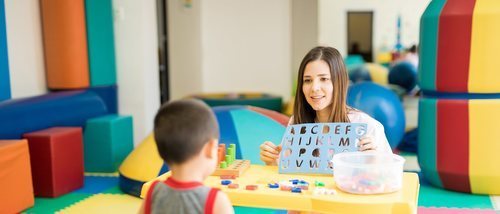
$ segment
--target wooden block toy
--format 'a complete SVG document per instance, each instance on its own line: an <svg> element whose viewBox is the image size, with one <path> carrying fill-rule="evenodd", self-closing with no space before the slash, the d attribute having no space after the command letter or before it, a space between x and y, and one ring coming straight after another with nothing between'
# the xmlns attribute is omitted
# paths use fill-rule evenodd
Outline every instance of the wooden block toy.
<svg viewBox="0 0 500 214"><path fill-rule="evenodd" d="M238 189L239 188L239 184L233 183L232 183L228 185L228 188L233 189Z"/></svg>
<svg viewBox="0 0 500 214"><path fill-rule="evenodd" d="M32 180L30 164L30 159L28 145L27 141L25 139L21 140L0 140L0 205L0 213L18 213L34 205L34 200Z"/></svg>
<svg viewBox="0 0 500 214"><path fill-rule="evenodd" d="M223 176L230 176L239 177L249 168L250 164L250 160L236 160L236 144L230 144L226 154L226 144L219 144L218 151L218 166L212 176L221 176L221 177L221 179L228 179L222 177Z"/></svg>
<svg viewBox="0 0 500 214"><path fill-rule="evenodd" d="M225 144L219 144L218 149L218 160L217 162L219 163L223 161L224 161L226 153L226 149Z"/></svg>
<svg viewBox="0 0 500 214"><path fill-rule="evenodd" d="M213 176L220 176L224 175L224 176L228 175L233 176L241 176L250 166L250 161L248 160L234 160L234 162L230 165L227 166L227 168L222 168L218 167L212 175Z"/></svg>
<svg viewBox="0 0 500 214"><path fill-rule="evenodd" d="M84 173L83 170L83 158L82 129L79 127L56 127L22 135L28 140L32 173L34 192L36 196L49 197L57 197L77 189L83 186Z"/></svg>
<svg viewBox="0 0 500 214"><path fill-rule="evenodd" d="M84 133L84 149L85 171L88 172L116 172L123 161L133 149L133 121L131 116L110 115L91 119L87 121Z"/></svg>

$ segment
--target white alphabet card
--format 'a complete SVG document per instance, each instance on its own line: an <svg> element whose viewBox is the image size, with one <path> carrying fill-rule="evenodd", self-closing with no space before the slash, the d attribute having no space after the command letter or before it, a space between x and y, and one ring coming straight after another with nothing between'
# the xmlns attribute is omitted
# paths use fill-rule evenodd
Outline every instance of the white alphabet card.
<svg viewBox="0 0 500 214"><path fill-rule="evenodd" d="M331 161L334 155L343 152L353 152L358 150L357 145L360 137L366 135L367 125L363 123L310 123L306 124L289 125L286 130L281 142L282 148L280 155L279 166L279 173L293 173L316 174L333 174Z"/></svg>

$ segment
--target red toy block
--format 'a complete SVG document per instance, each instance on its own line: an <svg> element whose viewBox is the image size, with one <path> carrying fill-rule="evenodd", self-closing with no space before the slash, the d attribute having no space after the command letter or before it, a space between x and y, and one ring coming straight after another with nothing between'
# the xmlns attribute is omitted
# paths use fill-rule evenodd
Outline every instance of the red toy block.
<svg viewBox="0 0 500 214"><path fill-rule="evenodd" d="M247 185L246 188L246 190L257 190L258 188L258 186L256 185Z"/></svg>
<svg viewBox="0 0 500 214"><path fill-rule="evenodd" d="M232 183L228 185L228 188L233 189L238 189L239 188L239 184L233 183Z"/></svg>
<svg viewBox="0 0 500 214"><path fill-rule="evenodd" d="M83 154L82 131L80 127L56 127L30 133L24 134L24 138L28 140L30 153L34 192L36 196L49 197L56 197L66 193L70 192L83 186L84 173Z"/></svg>
<svg viewBox="0 0 500 214"><path fill-rule="evenodd" d="M34 201L33 188L31 176L30 159L27 140L0 140L0 205L0 213L18 213L34 205Z"/></svg>

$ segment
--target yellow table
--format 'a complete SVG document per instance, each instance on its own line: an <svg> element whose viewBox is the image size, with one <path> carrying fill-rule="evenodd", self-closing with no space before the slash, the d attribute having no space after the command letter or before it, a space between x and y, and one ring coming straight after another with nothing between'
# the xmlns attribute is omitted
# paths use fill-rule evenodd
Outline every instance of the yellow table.
<svg viewBox="0 0 500 214"><path fill-rule="evenodd" d="M231 181L239 184L239 189L230 189L220 184L221 180L219 176L210 176L205 180L205 185L219 188L228 195L233 205L241 206L267 208L291 210L319 212L348 213L416 213L419 189L419 182L417 174L413 173L404 173L403 178L403 188L399 191L394 193L373 195L356 195L343 192L334 186L333 176L321 175L304 175L278 174L278 168L275 166L269 166L251 165L249 169L240 178ZM282 181L292 179L299 179L307 181L310 185L308 190L298 193L287 192L276 189L271 189L267 187L268 183L274 181ZM332 195L313 195L315 181L320 181L324 183L326 188L331 188L336 190L338 194ZM143 185L141 193L141 197L145 196L152 181ZM250 184L256 184L260 187L256 191L245 190L245 186ZM158 177L159 180L164 180L171 175L169 172Z"/></svg>

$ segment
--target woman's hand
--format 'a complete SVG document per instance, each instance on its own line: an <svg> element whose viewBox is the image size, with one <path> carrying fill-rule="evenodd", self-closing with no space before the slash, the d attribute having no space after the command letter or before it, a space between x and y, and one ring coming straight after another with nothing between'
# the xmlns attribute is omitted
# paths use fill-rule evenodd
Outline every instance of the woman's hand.
<svg viewBox="0 0 500 214"><path fill-rule="evenodd" d="M373 142L372 137L368 136L364 136L362 137L361 137L359 142L358 143L358 150L361 151L369 151L376 150L377 148L376 144Z"/></svg>
<svg viewBox="0 0 500 214"><path fill-rule="evenodd" d="M260 145L260 159L267 165L277 165L277 161L279 157L279 155L281 151L281 145L275 145L271 142L269 141L267 141Z"/></svg>

